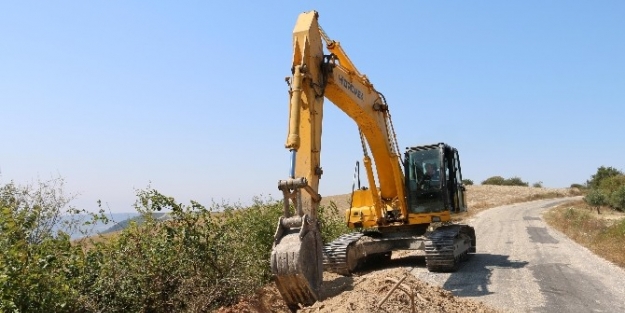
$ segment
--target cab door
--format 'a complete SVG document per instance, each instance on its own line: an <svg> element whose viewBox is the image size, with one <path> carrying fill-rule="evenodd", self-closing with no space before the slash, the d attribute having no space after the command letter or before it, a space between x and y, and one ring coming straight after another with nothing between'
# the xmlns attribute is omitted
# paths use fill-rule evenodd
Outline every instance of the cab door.
<svg viewBox="0 0 625 313"><path fill-rule="evenodd" d="M467 211L465 196L465 188L462 183L462 178L460 162L458 151L454 149L454 170L456 174L455 178L456 182L455 183L457 187L456 190L457 192L455 196L456 200L456 210L461 211Z"/></svg>

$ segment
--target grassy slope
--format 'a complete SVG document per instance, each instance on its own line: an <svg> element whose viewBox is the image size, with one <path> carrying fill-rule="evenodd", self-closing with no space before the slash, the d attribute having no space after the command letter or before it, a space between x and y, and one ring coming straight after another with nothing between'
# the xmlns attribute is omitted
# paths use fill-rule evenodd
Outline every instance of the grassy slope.
<svg viewBox="0 0 625 313"><path fill-rule="evenodd" d="M597 213L596 209L590 207L582 201L566 204L555 208L545 213L544 217L548 224L560 231L581 245L587 248L597 255L621 267L625 268L625 254L623 254L623 248L625 245L625 213L611 210L607 208L601 208L601 214Z"/></svg>

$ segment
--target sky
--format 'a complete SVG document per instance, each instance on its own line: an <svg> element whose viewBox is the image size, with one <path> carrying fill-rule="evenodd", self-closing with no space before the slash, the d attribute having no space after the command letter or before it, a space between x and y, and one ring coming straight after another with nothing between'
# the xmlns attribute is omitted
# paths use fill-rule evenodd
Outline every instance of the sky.
<svg viewBox="0 0 625 313"><path fill-rule="evenodd" d="M602 165L625 170L625 125L625 1L225 1L9 1L0 3L0 183L26 184L58 177L65 179L65 192L74 196L73 206L96 211L98 199L112 212L131 212L137 190L151 187L184 203L191 199L204 203L249 203L254 197L279 199L277 181L288 177L289 153L285 148L288 112L288 87L283 79L291 74L292 31L299 13L318 10L320 24L332 39L339 41L360 72L365 73L388 102L400 147L445 142L458 149L464 177L478 183L491 176L518 177L530 183L541 182L546 187L567 187L574 183L584 183ZM324 105L321 196L350 193L355 162L363 158L356 124L327 100Z"/></svg>

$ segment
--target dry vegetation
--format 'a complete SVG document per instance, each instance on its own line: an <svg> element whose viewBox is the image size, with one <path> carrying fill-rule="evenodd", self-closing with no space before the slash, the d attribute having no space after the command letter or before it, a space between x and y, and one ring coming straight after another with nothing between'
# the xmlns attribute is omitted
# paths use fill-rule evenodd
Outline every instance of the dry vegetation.
<svg viewBox="0 0 625 313"><path fill-rule="evenodd" d="M350 277L344 277L325 272L321 296L323 300L308 308L303 308L299 312L411 312L411 300L404 292L395 292L380 308L378 304L394 284L388 278L398 280L405 276L412 264L404 267L388 268L382 268ZM467 203L470 211L462 215L460 219L469 217L479 212L496 206L541 199L580 195L579 190L566 188L561 189L512 186L503 186L484 185L480 186L467 186ZM440 288L420 281L409 274L403 284L408 288L416 292L414 303L415 312L496 312L498 311L480 302L455 297L451 293ZM245 312L254 313L281 312L289 312L273 283L257 291L255 295L247 297L234 306L220 309L216 312L223 313ZM335 203L341 212L349 206L349 195L340 195L323 198L322 205L327 205L331 202Z"/></svg>
<svg viewBox="0 0 625 313"><path fill-rule="evenodd" d="M460 220L471 217L480 212L487 209L498 206L516 203L543 199L556 198L570 196L578 196L583 194L580 190L573 188L540 188L520 186L477 185L470 185L466 187L466 200L468 208L468 212L463 213L456 215L456 220ZM331 202L335 203L341 213L345 209L349 208L349 194L324 197L321 204L326 206Z"/></svg>
<svg viewBox="0 0 625 313"><path fill-rule="evenodd" d="M503 205L537 200L582 195L581 191L574 188L542 188L515 186L479 185L481 186L466 186L468 212L457 215L459 219L468 218L484 210Z"/></svg>
<svg viewBox="0 0 625 313"><path fill-rule="evenodd" d="M589 249L594 253L619 266L625 267L625 254L623 254L623 248L625 245L625 213L606 208L601 208L601 214L598 214L596 209L589 206L583 201L579 201L574 203L562 205L545 213L544 218L551 226L560 231L581 245Z"/></svg>

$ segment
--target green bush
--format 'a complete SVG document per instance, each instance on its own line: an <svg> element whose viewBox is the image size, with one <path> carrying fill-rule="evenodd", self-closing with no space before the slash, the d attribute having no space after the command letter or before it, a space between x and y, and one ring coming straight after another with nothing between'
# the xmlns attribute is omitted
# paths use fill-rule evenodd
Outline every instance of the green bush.
<svg viewBox="0 0 625 313"><path fill-rule="evenodd" d="M505 180L503 177L499 176L494 176L489 178L488 178L480 183L483 185L503 185L505 184Z"/></svg>
<svg viewBox="0 0 625 313"><path fill-rule="evenodd" d="M72 312L76 310L74 299L78 296L75 287L78 283L81 258L71 245L67 235L56 236L41 236L38 242L31 241L29 237L33 230L32 223L37 218L26 211L17 212L9 207L3 206L0 211L0 248L2 252L0 256L0 312Z"/></svg>
<svg viewBox="0 0 625 313"><path fill-rule="evenodd" d="M469 179L463 179L462 182L463 185L474 185L474 184L473 180Z"/></svg>
<svg viewBox="0 0 625 313"><path fill-rule="evenodd" d="M154 190L140 191L137 210L145 215L144 222L139 226L135 224L121 233L118 239L89 252L95 270L91 276L93 282L88 290L89 307L96 311L116 312L133 311L167 312L178 311L204 312L235 303L243 295L251 293L271 279L269 260L277 224L283 210L282 201L262 201L257 199L252 206L245 208L239 206L215 205L208 209L195 202L188 206L176 203L174 199L163 195ZM335 205L328 208L320 207L319 213L323 239L328 241L345 231L345 226L339 224ZM153 219L151 213L162 209L171 210L171 220L162 222Z"/></svg>
<svg viewBox="0 0 625 313"><path fill-rule="evenodd" d="M522 179L518 177L513 177L506 180L504 184L504 185L513 186L529 186L529 183L522 181Z"/></svg>
<svg viewBox="0 0 625 313"><path fill-rule="evenodd" d="M585 198L586 202L596 207L599 207L603 205L608 205L613 208L618 210L625 211L625 175L623 172L612 167L607 167L601 166L591 178L591 179L586 182L590 189L589 193Z"/></svg>
<svg viewBox="0 0 625 313"><path fill-rule="evenodd" d="M319 217L322 239L324 244L328 243L337 238L341 235L353 231L347 227L344 215L340 213L337 206L334 202L330 202L329 206L319 206Z"/></svg>
<svg viewBox="0 0 625 313"><path fill-rule="evenodd" d="M143 216L144 222L140 225L134 224L122 231L118 238L89 251L93 271L89 277L93 282L87 291L89 300L88 307L95 311L118 312L138 311L161 312L183 311L198 312L208 312L221 306L235 303L241 295L248 294L264 284L271 278L269 260L275 229L282 211L282 203L275 201L265 202L257 199L253 205L248 207L215 204L209 209L195 202L189 205L177 204L173 198L165 196L154 190L145 190L138 193L137 209ZM154 220L152 213L161 210L171 211L169 221Z"/></svg>
<svg viewBox="0 0 625 313"><path fill-rule="evenodd" d="M625 211L625 186L621 186L620 188L615 191L610 195L609 202L612 207L616 209L621 211Z"/></svg>
<svg viewBox="0 0 625 313"><path fill-rule="evenodd" d="M584 201L588 204L594 207L597 207L605 205L607 199L604 193L596 189L592 189L584 198Z"/></svg>
<svg viewBox="0 0 625 313"><path fill-rule="evenodd" d="M58 178L47 181L41 181L36 185L19 186L11 182L0 187L0 271L0 312L76 312L79 308L80 287L84 265L84 256L80 247L73 246L67 233L77 229L78 222L72 219L62 217L66 214L75 214L84 213L67 205L72 199L63 194L63 180Z"/></svg>
<svg viewBox="0 0 625 313"><path fill-rule="evenodd" d="M271 279L269 260L277 224L283 210L282 201L256 199L251 206L215 204L207 208L193 201L188 205L183 205L153 189L138 191L135 207L141 215L141 223L131 222L127 228L105 240L93 237L73 243L65 232L55 232L55 217L68 204L61 191L49 185L28 189L9 184L0 188L0 248L3 252L0 256L0 312L209 312L221 306L235 303L242 296L251 293ZM319 208L319 221L324 241L330 241L348 230L335 205ZM168 220L159 220L154 218L157 211L168 211ZM79 212L73 208L70 213Z"/></svg>
<svg viewBox="0 0 625 313"><path fill-rule="evenodd" d="M625 186L625 175L615 175L603 179L598 185L595 189L601 190L604 194L608 194L609 195L613 193L622 187Z"/></svg>
<svg viewBox="0 0 625 313"><path fill-rule="evenodd" d="M492 185L513 186L527 186L530 185L526 182L522 181L522 179L518 177L514 177L506 179L500 176L494 176L485 180L480 184L485 185Z"/></svg>
<svg viewBox="0 0 625 313"><path fill-rule="evenodd" d="M598 168L596 173L592 175L590 180L588 180L586 184L590 188L599 188L600 185L603 180L613 176L621 175L625 175L624 174L623 172L612 167L606 167L602 166Z"/></svg>

